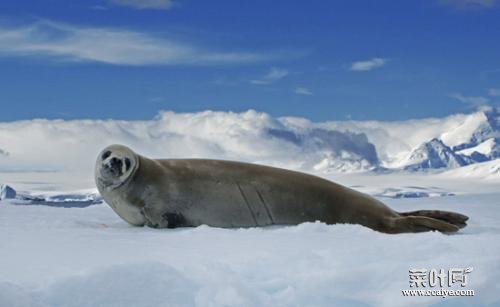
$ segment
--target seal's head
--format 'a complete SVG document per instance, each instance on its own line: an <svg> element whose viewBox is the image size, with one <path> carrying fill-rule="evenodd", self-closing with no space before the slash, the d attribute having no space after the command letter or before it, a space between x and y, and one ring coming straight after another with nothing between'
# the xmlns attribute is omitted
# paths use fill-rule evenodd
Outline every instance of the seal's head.
<svg viewBox="0 0 500 307"><path fill-rule="evenodd" d="M121 186L131 178L137 169L139 164L139 160L137 155L132 150L125 146L121 145L110 145L100 152L97 158L95 169L95 178L98 188L111 189L115 189Z"/></svg>

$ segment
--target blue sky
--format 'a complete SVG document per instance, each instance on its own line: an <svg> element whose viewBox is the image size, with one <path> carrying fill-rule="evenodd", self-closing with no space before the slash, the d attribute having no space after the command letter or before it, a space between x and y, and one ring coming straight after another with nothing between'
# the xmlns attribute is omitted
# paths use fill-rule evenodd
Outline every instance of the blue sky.
<svg viewBox="0 0 500 307"><path fill-rule="evenodd" d="M218 1L170 0L21 1L4 0L0 5L0 121L37 118L92 118L151 119L160 110L187 112L206 110L240 111L253 109L277 116L299 116L317 120L367 119L392 120L438 116L468 111L485 104L498 106L500 99L500 4L494 0L359 1L296 1L288 0Z"/></svg>

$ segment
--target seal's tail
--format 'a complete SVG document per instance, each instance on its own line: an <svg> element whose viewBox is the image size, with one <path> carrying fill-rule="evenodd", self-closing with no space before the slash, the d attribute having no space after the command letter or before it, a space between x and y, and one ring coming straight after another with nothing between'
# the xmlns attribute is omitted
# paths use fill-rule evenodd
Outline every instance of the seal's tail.
<svg viewBox="0 0 500 307"><path fill-rule="evenodd" d="M442 232L455 232L466 226L467 216L457 213L445 211L433 210L421 210L417 211L399 213L400 217L395 218L395 229L404 230L400 232L420 232L436 230Z"/></svg>
<svg viewBox="0 0 500 307"><path fill-rule="evenodd" d="M416 211L400 213L400 215L405 216L422 216L440 220L454 225L460 228L464 228L467 225L466 222L469 218L468 216L458 213L446 211L434 210L420 210Z"/></svg>

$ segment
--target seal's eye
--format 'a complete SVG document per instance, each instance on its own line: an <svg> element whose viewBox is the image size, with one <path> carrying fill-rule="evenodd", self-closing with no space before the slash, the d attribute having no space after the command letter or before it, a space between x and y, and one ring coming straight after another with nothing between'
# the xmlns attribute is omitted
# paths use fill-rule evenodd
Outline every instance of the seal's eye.
<svg viewBox="0 0 500 307"><path fill-rule="evenodd" d="M129 170L131 166L131 162L129 158L125 158L124 161L125 159L125 163L126 171L127 171Z"/></svg>
<svg viewBox="0 0 500 307"><path fill-rule="evenodd" d="M103 153L101 157L102 160L104 160L108 158L111 154L111 151L107 151Z"/></svg>

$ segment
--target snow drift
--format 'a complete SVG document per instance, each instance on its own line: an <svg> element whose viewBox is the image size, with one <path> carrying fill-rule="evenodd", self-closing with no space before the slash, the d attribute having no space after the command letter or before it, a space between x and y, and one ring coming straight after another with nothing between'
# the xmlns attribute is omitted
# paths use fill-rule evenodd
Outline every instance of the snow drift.
<svg viewBox="0 0 500 307"><path fill-rule="evenodd" d="M0 306L70 307L99 306L370 306L498 306L500 300L498 294L500 266L500 244L495 244L500 238L500 227L497 222L500 217L499 192L492 194L471 195L426 199L386 199L392 208L402 211L430 208L459 211L471 216L470 224L457 235L430 233L393 235L381 234L359 225L327 225L320 223L306 223L296 226L241 229L221 229L204 226L195 228L165 229L161 230L128 226L106 205L97 205L84 208L58 208L42 206L0 206L0 241L2 248L0 264ZM400 291L410 289L408 271L413 268L444 269L454 268L473 267L466 290L475 290L475 297L404 297Z"/></svg>

